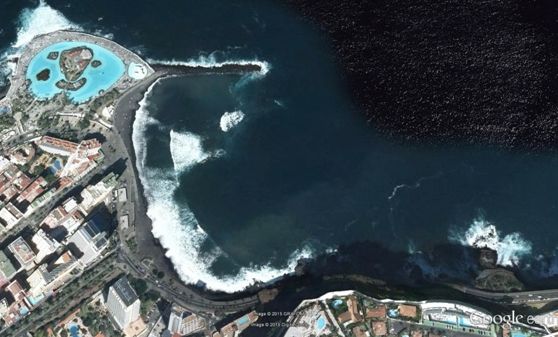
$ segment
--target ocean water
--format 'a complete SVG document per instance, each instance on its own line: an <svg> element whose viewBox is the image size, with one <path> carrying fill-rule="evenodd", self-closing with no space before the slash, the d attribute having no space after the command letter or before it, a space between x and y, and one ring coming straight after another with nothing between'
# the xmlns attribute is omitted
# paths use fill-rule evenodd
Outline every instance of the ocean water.
<svg viewBox="0 0 558 337"><path fill-rule="evenodd" d="M527 153L477 145L455 144L446 147L398 143L386 139L367 123L351 100L324 34L275 1L223 0L176 1L166 6L148 1L135 1L133 6L105 0L90 1L4 2L0 11L0 44L4 57L15 54L36 34L66 27L107 36L151 60L206 64L235 61L259 61L267 67L262 73L243 76L195 76L157 81L146 94L134 122L134 140L141 179L146 192L153 229L184 282L204 281L210 289L233 291L242 289L255 281L269 281L293 269L299 257L311 257L344 244L364 240L379 241L392 250L419 254L440 243L453 243L468 246L486 246L498 251L500 265L530 268L544 256L550 257L541 277L558 273L552 259L556 249L558 209L555 194L558 189L558 157L552 153ZM3 62L3 72L9 71L9 64Z"/></svg>

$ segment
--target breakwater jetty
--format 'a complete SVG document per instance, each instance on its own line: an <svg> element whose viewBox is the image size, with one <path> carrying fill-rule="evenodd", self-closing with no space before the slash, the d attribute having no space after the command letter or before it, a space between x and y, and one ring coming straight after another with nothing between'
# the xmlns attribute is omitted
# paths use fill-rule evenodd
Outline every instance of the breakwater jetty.
<svg viewBox="0 0 558 337"><path fill-rule="evenodd" d="M241 62L237 63L233 62L227 62L229 63L224 63L212 65L197 65L185 63L184 64L178 63L171 64L155 63L150 63L150 65L156 72L162 76L167 75L211 75L215 74L226 75L232 74L233 75L243 75L249 73L262 73L267 71L265 64L258 62L251 63L247 62Z"/></svg>

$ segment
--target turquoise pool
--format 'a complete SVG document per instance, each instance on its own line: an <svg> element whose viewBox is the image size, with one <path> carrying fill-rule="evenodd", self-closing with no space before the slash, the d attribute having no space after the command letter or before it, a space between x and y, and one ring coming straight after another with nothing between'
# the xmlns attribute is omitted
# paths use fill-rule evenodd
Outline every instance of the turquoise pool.
<svg viewBox="0 0 558 337"><path fill-rule="evenodd" d="M344 302L343 300L339 299L335 299L332 303L333 308L338 309Z"/></svg>
<svg viewBox="0 0 558 337"><path fill-rule="evenodd" d="M67 95L74 103L82 103L98 95L101 90L106 90L118 81L125 72L125 64L119 57L112 52L104 48L94 44L84 42L74 41L72 42L61 42L50 45L39 52L29 63L26 74L26 78L31 81L30 89L33 95L42 100L51 98L64 90L55 86L59 80L64 79L64 75L61 70L59 64L60 53L65 50L82 46L90 48L93 52L93 59L102 62L97 68L89 64L79 79L85 78L87 81L82 87L76 90L66 90ZM37 75L46 69L50 72L48 80L41 80L37 79ZM59 56L55 59L49 59L48 56L51 52L58 52Z"/></svg>
<svg viewBox="0 0 558 337"><path fill-rule="evenodd" d="M326 324L326 320L322 314L316 321L316 330L319 331L323 330L325 328Z"/></svg>
<svg viewBox="0 0 558 337"><path fill-rule="evenodd" d="M73 325L69 327L70 332L70 336L73 337L80 337L80 334L79 329L77 325Z"/></svg>
<svg viewBox="0 0 558 337"><path fill-rule="evenodd" d="M62 167L63 166L61 161L58 157L49 168L49 169L52 174L56 174Z"/></svg>
<svg viewBox="0 0 558 337"><path fill-rule="evenodd" d="M236 321L237 325L241 326L242 325L248 324L249 322L249 318L246 314L245 316L243 316Z"/></svg>
<svg viewBox="0 0 558 337"><path fill-rule="evenodd" d="M513 329L511 333L512 337L529 337L524 332L520 330L517 330Z"/></svg>

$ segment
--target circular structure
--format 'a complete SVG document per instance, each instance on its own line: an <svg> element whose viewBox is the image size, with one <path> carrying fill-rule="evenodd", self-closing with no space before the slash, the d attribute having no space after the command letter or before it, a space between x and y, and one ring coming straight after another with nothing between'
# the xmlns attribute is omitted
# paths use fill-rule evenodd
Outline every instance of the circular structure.
<svg viewBox="0 0 558 337"><path fill-rule="evenodd" d="M29 89L34 96L42 100L51 98L61 92L66 92L69 99L76 103L85 102L110 88L121 78L125 71L125 64L116 54L96 44L78 41L66 41L52 44L44 48L30 60L26 73L26 77L30 82Z"/></svg>
<svg viewBox="0 0 558 337"><path fill-rule="evenodd" d="M146 77L148 73L148 69L143 65L138 63L132 62L131 62L128 68L128 76L134 79L138 80L142 79Z"/></svg>

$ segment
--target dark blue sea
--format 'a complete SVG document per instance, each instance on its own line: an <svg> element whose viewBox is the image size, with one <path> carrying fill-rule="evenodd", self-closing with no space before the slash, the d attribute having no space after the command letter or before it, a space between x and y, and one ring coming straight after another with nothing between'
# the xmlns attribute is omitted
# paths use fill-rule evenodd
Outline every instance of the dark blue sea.
<svg viewBox="0 0 558 337"><path fill-rule="evenodd" d="M377 241L391 250L420 255L442 243L495 248L501 265L535 269L542 277L558 273L553 264L558 236L558 157L555 153L514 151L474 144L433 145L389 139L380 134L354 105L325 33L276 0L207 0L114 2L109 0L55 1L42 2L13 0L0 3L0 44L3 72L9 72L5 57L16 54L34 35L58 29L76 29L110 38L152 61L200 63L209 65L227 61L259 61L268 68L260 73L241 76L218 75L180 77L159 81L147 92L134 121L134 144L155 234L185 282L203 281L209 288L229 291L240 290L256 280L266 282L294 269L299 257L311 257L326 252L334 253L339 245L360 241ZM423 265L425 274L435 271Z"/></svg>

